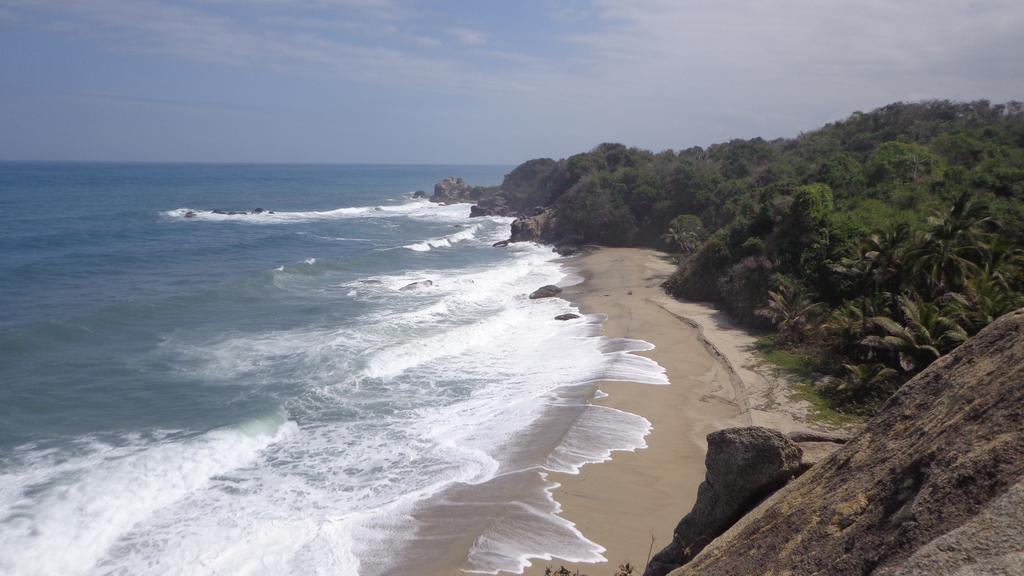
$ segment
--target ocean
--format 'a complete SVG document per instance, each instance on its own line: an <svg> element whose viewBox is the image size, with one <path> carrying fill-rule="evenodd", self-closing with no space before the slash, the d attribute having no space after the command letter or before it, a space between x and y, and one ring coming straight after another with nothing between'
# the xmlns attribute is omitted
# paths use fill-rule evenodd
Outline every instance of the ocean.
<svg viewBox="0 0 1024 576"><path fill-rule="evenodd" d="M360 575L450 573L452 566L480 573L519 572L528 561L557 553L561 558L600 561L603 549L558 516L546 474L607 459L612 451L642 448L651 425L641 417L589 404L601 379L666 384L663 368L631 352L650 349L648 343L603 337L599 313L562 323L553 316L580 310L564 299L528 300L528 293L542 285L579 283L571 263L545 247L524 243L496 249L491 244L508 236L511 218L469 218L469 204L441 206L411 196L452 174L475 184L498 184L509 166L384 166L0 163L0 548L0 575L315 574Z"/></svg>

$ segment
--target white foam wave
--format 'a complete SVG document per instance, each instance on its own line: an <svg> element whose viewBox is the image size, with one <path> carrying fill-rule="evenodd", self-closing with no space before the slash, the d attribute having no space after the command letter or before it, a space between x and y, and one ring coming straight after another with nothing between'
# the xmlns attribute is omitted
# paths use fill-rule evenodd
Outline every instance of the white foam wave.
<svg viewBox="0 0 1024 576"><path fill-rule="evenodd" d="M462 241L472 239L480 229L480 224L475 224L456 233L403 246L405 248L415 251L428 251L433 248L450 247L455 244Z"/></svg>
<svg viewBox="0 0 1024 576"><path fill-rule="evenodd" d="M9 518L0 528L0 573L26 575L85 574L98 564L111 546L137 523L207 485L215 476L227 473L252 463L262 450L296 432L296 423L276 417L261 421L254 421L240 428L217 430L186 440L120 447L97 445L86 454L55 466L37 458L18 469L7 472L4 479L20 486L20 490L6 492L0 506L0 517ZM45 492L35 489L47 485Z"/></svg>
<svg viewBox="0 0 1024 576"><path fill-rule="evenodd" d="M360 279L341 285L374 305L371 312L342 325L253 334L234 333L217 341L167 339L162 352L189 355L180 365L202 377L277 384L289 377L306 390L285 405L303 427L253 447L220 440L217 449L201 449L221 432L205 434L189 442L166 442L112 458L98 457L96 471L60 472L85 488L24 503L28 521L48 541L71 542L69 560L39 559L50 573L75 573L83 565L105 574L157 574L188 570L200 574L355 574L372 547L409 538L412 506L454 485L485 485L526 466L573 472L586 463L606 460L612 451L640 449L651 426L641 417L603 407L582 407L564 391L590 389L582 384L600 379L620 379L655 384L667 383L663 368L636 353L652 348L648 343L600 336L602 316L590 314L575 322L556 322L553 316L578 309L562 299L529 300L526 295L539 285L562 282L567 275L547 248L521 244L501 264L455 270L426 270ZM470 553L473 569L520 571L530 560L551 553L567 559L600 562L603 550L561 517L547 484L511 513L515 521L484 532ZM131 496L124 516L109 497L100 511L82 515L91 524L103 524L103 540L73 541L86 522L63 529L56 520L84 498L97 499L127 491ZM582 410L562 439L541 455L523 455L534 447L521 439L524 430L549 418L554 408ZM46 552L23 525L19 533L0 533L0 574L9 566L26 567ZM168 496L147 496L157 483L149 478L168 479L171 489ZM400 290L409 283L430 279L430 290ZM32 553L4 554L19 547ZM231 448L233 454L221 458L219 450ZM187 446L171 453L164 446ZM8 498L0 481L0 500Z"/></svg>
<svg viewBox="0 0 1024 576"><path fill-rule="evenodd" d="M345 207L322 211L266 211L259 213L238 213L232 214L184 207L166 211L162 213L165 217L193 221L220 222L238 222L258 224L280 224L340 220L358 218L385 218L402 216L423 219L447 221L458 221L469 217L469 204L457 204L443 205L420 200L400 204L354 207Z"/></svg>

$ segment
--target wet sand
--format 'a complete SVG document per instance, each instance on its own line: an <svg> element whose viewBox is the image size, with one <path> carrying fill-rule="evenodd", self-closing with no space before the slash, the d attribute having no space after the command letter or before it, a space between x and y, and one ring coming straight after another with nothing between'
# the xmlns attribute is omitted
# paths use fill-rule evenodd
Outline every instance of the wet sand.
<svg viewBox="0 0 1024 576"><path fill-rule="evenodd" d="M650 421L653 429L646 438L647 447L633 452L614 452L610 461L582 466L578 474L547 473L547 482L531 470L517 472L477 486L457 486L439 496L415 516L422 526L421 537L400 555L408 561L414 558L420 575L463 574L476 535L493 526L530 526L536 518L519 518L520 504L538 501L548 481L560 484L551 494L561 507L560 518L572 523L586 538L602 546L607 562L573 563L553 555L552 560L534 559L524 575L542 576L546 567L567 569L591 576L612 576L619 564L630 563L636 576L641 575L649 555L669 543L674 527L691 508L705 473L706 434L723 428L756 424L787 431L807 427L808 405L789 396L785 382L758 368L753 348L754 336L733 326L723 314L704 304L678 301L665 294L659 286L675 269L665 254L650 250L600 248L567 262L585 279L582 283L565 289L561 296L577 304L585 314L606 314L603 331L606 336L639 339L656 345L654 350L636 353L653 359L668 371L669 386L601 380L596 387L607 395L590 402L639 415ZM534 427L532 435L514 440L518 450L549 453L565 434L581 408L578 404ZM551 549L555 545L534 541L532 549ZM519 533L517 540L541 535ZM384 573L406 573L406 569Z"/></svg>
<svg viewBox="0 0 1024 576"><path fill-rule="evenodd" d="M661 253L638 249L601 249L578 259L585 282L566 290L562 296L580 305L588 313L600 312L609 316L603 328L607 336L641 339L653 343L657 348L644 353L666 368L671 385L659 386L620 382L600 382L599 388L609 395L594 402L646 417L653 425L647 448L634 452L617 452L609 462L584 466L579 475L553 474L549 477L562 485L553 494L563 508L562 516L573 522L586 537L606 547L607 564L573 564L555 559L549 562L535 561L525 574L542 575L547 565L557 569L562 566L591 575L611 575L619 564L629 562L640 575L652 547L655 552L670 541L673 528L692 505L704 476L705 436L713 430L749 423L749 417L742 412L728 368L705 348L696 328L665 310L669 300L659 286L675 268Z"/></svg>

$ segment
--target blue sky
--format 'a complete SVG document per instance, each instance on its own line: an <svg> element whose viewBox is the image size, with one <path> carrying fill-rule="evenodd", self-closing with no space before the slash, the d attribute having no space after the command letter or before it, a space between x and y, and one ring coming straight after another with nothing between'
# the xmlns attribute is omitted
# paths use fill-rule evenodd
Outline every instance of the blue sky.
<svg viewBox="0 0 1024 576"><path fill-rule="evenodd" d="M446 163L515 163L537 156L562 157L610 140L657 150L703 145L735 137L785 137L892 101L934 98L1010 100L1024 97L1024 1L745 0L571 0L427 2L395 0L0 0L0 160L71 160Z"/></svg>

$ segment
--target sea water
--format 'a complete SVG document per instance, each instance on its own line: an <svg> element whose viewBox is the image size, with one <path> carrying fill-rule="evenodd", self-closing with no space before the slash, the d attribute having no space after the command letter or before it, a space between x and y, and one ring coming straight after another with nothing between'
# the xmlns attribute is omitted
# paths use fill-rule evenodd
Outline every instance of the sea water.
<svg viewBox="0 0 1024 576"><path fill-rule="evenodd" d="M543 284L576 282L565 262L547 248L522 242L501 250L490 245L508 237L510 218L469 218L469 204L443 206L412 197L449 174L477 184L497 184L508 166L341 166L0 163L0 550L0 574L330 574L371 576L409 569L381 560L381 551L402 549L423 535L416 513L441 495L476 486L500 499L500 479L520 473L572 472L615 451L641 448L650 423L637 416L587 405L594 381L605 378L664 384L664 372L656 363L631 353L650 345L602 337L597 315L561 323L552 317L578 309L563 299L529 300L528 293ZM602 548L553 515L558 508L548 494L524 513L537 523L517 533L504 524L467 522L473 542L461 567L481 572L520 571L530 558L550 553L553 542L531 541L548 529L561 556L599 561ZM522 444L557 420L550 449L524 450ZM573 406L569 419L554 416Z"/></svg>

